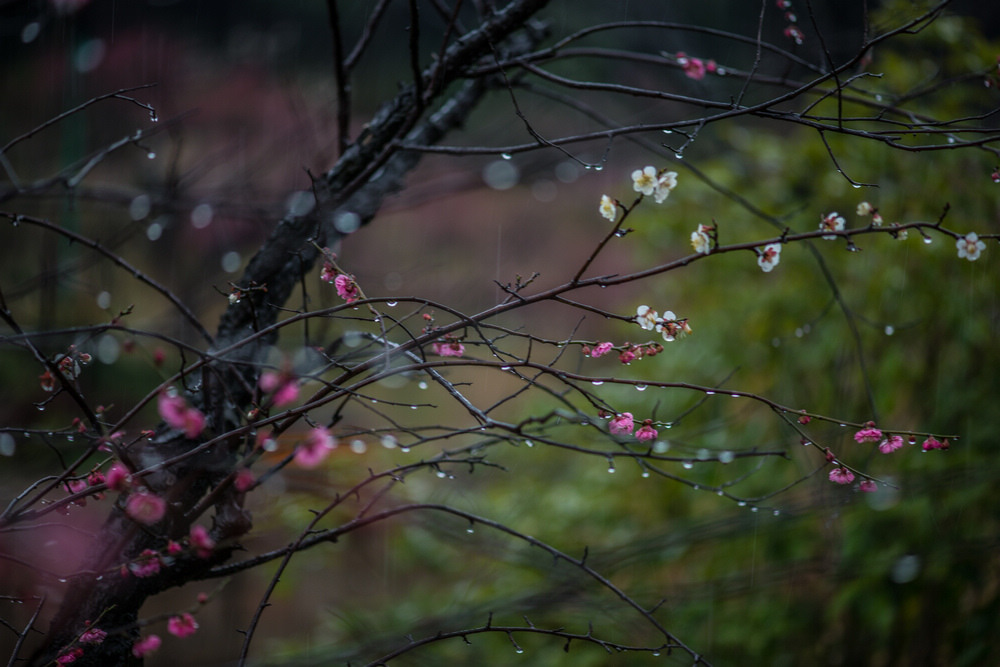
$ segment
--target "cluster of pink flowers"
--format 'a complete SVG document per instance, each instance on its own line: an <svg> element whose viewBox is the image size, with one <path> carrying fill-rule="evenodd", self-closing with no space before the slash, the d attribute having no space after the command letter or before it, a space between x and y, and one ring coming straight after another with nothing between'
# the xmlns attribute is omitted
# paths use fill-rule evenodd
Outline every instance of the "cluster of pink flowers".
<svg viewBox="0 0 1000 667"><path fill-rule="evenodd" d="M208 530L199 524L191 525L189 533L189 540L191 545L198 557L204 559L210 557L216 545L215 541L210 536Z"/></svg>
<svg viewBox="0 0 1000 667"><path fill-rule="evenodd" d="M138 522L147 525L155 524L162 519L166 511L166 500L144 489L129 496L125 506L125 511L128 516Z"/></svg>
<svg viewBox="0 0 1000 667"><path fill-rule="evenodd" d="M928 451L938 449L948 450L950 446L948 439L941 441L938 440L932 436L930 436L922 443L922 451Z"/></svg>
<svg viewBox="0 0 1000 667"><path fill-rule="evenodd" d="M831 482L844 485L849 484L854 480L855 476L850 470L842 466L838 466L831 470L828 477Z"/></svg>
<svg viewBox="0 0 1000 667"><path fill-rule="evenodd" d="M623 364L630 364L631 362L641 358L655 356L663 351L663 345L656 343L645 345L633 344L626 342L618 355L619 361ZM591 348L586 345L582 347L582 353L586 356L597 358L606 355L615 349L611 342L603 342Z"/></svg>
<svg viewBox="0 0 1000 667"><path fill-rule="evenodd" d="M882 431L875 427L873 422L868 422L865 427L855 433L854 436L855 441L860 444L877 442L882 439Z"/></svg>
<svg viewBox="0 0 1000 667"><path fill-rule="evenodd" d="M198 623L190 613L182 613L184 614L172 616L168 621L168 632L173 635L179 638L185 638L195 633L199 627Z"/></svg>
<svg viewBox="0 0 1000 667"><path fill-rule="evenodd" d="M348 303L352 303L356 301L360 298L360 291L358 286L353 277L346 274L338 274L334 280L334 285L338 295Z"/></svg>
<svg viewBox="0 0 1000 667"><path fill-rule="evenodd" d="M614 435L627 435L632 434L635 427L635 422L632 413L628 412L624 412L611 418L609 422L609 432ZM656 439L658 432L653 428L651 419L645 419L639 429L635 431L635 438L641 442L648 442Z"/></svg>
<svg viewBox="0 0 1000 667"><path fill-rule="evenodd" d="M125 465L116 461L109 468L105 476L105 482L108 488L113 491L122 491L128 488L131 483L131 477L129 472Z"/></svg>
<svg viewBox="0 0 1000 667"><path fill-rule="evenodd" d="M266 371L260 375L259 384L261 390L266 393L272 394L273 403L275 407L280 407L292 402L297 398L299 391L299 387L296 378L290 373L286 371L278 372L270 371Z"/></svg>
<svg viewBox="0 0 1000 667"><path fill-rule="evenodd" d="M431 347L433 352L439 356L448 357L462 357L465 353L465 349L463 344L457 340L446 336L444 340L432 343Z"/></svg>
<svg viewBox="0 0 1000 667"><path fill-rule="evenodd" d="M159 553L151 549L145 549L139 555L136 560L129 564L127 569L122 572L130 572L134 575L141 578L149 577L158 573L161 568L161 561Z"/></svg>
<svg viewBox="0 0 1000 667"><path fill-rule="evenodd" d="M703 61L697 57L688 56L684 51L678 51L675 56L677 62L682 68L688 77L695 80L702 80L706 73L714 73L719 69L714 60Z"/></svg>
<svg viewBox="0 0 1000 667"><path fill-rule="evenodd" d="M135 643L132 648L132 655L137 658L142 658L152 653L158 649L162 643L160 637L154 634L151 634Z"/></svg>
<svg viewBox="0 0 1000 667"><path fill-rule="evenodd" d="M797 25L797 16L792 9L792 4L791 0L776 0L777 7L784 12L784 18L788 23L783 32L784 36L794 41L796 45L801 45L804 40L804 35L801 30Z"/></svg>
<svg viewBox="0 0 1000 667"><path fill-rule="evenodd" d="M192 439L198 436L205 427L205 417L198 409L188 405L185 399L169 389L160 393L158 401L158 407L159 413L166 423L173 428L183 431L188 438Z"/></svg>
<svg viewBox="0 0 1000 667"><path fill-rule="evenodd" d="M337 445L337 439L324 427L317 427L310 430L304 442L299 445L295 453L295 462L305 468L313 468L319 465Z"/></svg>
<svg viewBox="0 0 1000 667"><path fill-rule="evenodd" d="M878 447L880 452L884 454L888 454L902 447L903 443L903 438L899 435L891 435L882 440Z"/></svg>

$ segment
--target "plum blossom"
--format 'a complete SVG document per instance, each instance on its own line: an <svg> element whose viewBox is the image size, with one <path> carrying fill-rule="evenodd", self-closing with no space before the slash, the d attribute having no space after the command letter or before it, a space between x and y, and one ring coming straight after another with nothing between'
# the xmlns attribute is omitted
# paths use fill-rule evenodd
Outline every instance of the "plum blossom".
<svg viewBox="0 0 1000 667"><path fill-rule="evenodd" d="M78 658L82 656L84 652L82 648L78 647L75 647L57 657L55 661L57 665L65 665L74 663Z"/></svg>
<svg viewBox="0 0 1000 667"><path fill-rule="evenodd" d="M336 439L324 426L311 429L306 439L297 449L295 455L295 461L304 468L314 468L324 460L331 450L336 447Z"/></svg>
<svg viewBox="0 0 1000 667"><path fill-rule="evenodd" d="M105 477L105 482L110 490L115 491L121 491L127 489L131 482L131 478L128 470L121 462L116 462L111 465Z"/></svg>
<svg viewBox="0 0 1000 667"><path fill-rule="evenodd" d="M346 274L338 274L334 280L334 285L338 295L348 303L352 303L360 298L360 293L359 288L353 277Z"/></svg>
<svg viewBox="0 0 1000 667"><path fill-rule="evenodd" d="M136 521L148 525L152 525L162 519L166 511L166 502L161 498L145 491L131 494L127 500L125 510L127 515Z"/></svg>
<svg viewBox="0 0 1000 667"><path fill-rule="evenodd" d="M636 320L640 327L646 330L654 330L659 322L661 321L657 312L646 305L640 305L637 310Z"/></svg>
<svg viewBox="0 0 1000 667"><path fill-rule="evenodd" d="M699 224L697 230L691 233L690 240L691 246L697 254L709 254L712 249L712 240L709 233L713 228L707 225Z"/></svg>
<svg viewBox="0 0 1000 667"><path fill-rule="evenodd" d="M281 372L267 371L261 374L258 384L263 392L268 393L273 393L273 401L275 408L293 402L298 396L299 388L295 378L290 374L286 372Z"/></svg>
<svg viewBox="0 0 1000 667"><path fill-rule="evenodd" d="M647 166L640 170L635 170L632 174L633 186L634 190L648 196L653 194L658 184L658 177L656 168L652 166Z"/></svg>
<svg viewBox="0 0 1000 667"><path fill-rule="evenodd" d="M641 427L635 432L636 439L641 442L648 442L656 439L658 433L652 426L652 420L648 419L643 422Z"/></svg>
<svg viewBox="0 0 1000 667"><path fill-rule="evenodd" d="M603 356L608 353L613 349L613 343L609 342L604 342L595 346L590 353L591 358L597 358Z"/></svg>
<svg viewBox="0 0 1000 667"><path fill-rule="evenodd" d="M860 444L867 443L874 443L879 441L882 437L882 431L877 428L876 429L870 421L868 425L854 434L855 441Z"/></svg>
<svg viewBox="0 0 1000 667"><path fill-rule="evenodd" d="M656 326L656 330L660 333L666 342L672 342L678 338L682 338L692 333L692 330L686 318L678 320L675 314L671 311L666 311L661 320Z"/></svg>
<svg viewBox="0 0 1000 667"><path fill-rule="evenodd" d="M819 230L827 232L836 232L844 230L846 220L836 212L832 212L824 216L821 216L821 221L819 225ZM834 234L822 235L823 240L835 240L838 236Z"/></svg>
<svg viewBox="0 0 1000 667"><path fill-rule="evenodd" d="M129 570L137 577L143 578L155 575L161 570L161 563L159 554L151 549L145 549L140 553L138 558L133 562L129 564Z"/></svg>
<svg viewBox="0 0 1000 667"><path fill-rule="evenodd" d="M865 479L860 482L858 487L860 491L870 493L877 491L877 484L873 480L869 479Z"/></svg>
<svg viewBox="0 0 1000 667"><path fill-rule="evenodd" d="M899 435L890 435L879 444L879 450L881 453L888 454L902 447L903 443L903 438Z"/></svg>
<svg viewBox="0 0 1000 667"><path fill-rule="evenodd" d="M619 361L624 364L629 364L637 358L636 352L632 350L639 348L630 348L622 351L619 355Z"/></svg>
<svg viewBox="0 0 1000 667"><path fill-rule="evenodd" d="M863 201L858 204L856 211L856 214L859 216L865 217L869 215L873 212L874 208L868 201Z"/></svg>
<svg viewBox="0 0 1000 667"><path fill-rule="evenodd" d="M199 410L188 405L184 398L169 391L160 392L158 400L158 411L161 416L171 427L185 432L186 437L193 439L205 429L205 417Z"/></svg>
<svg viewBox="0 0 1000 667"><path fill-rule="evenodd" d="M135 658L142 658L150 654L158 649L162 643L160 637L154 634L152 634L133 644L132 653Z"/></svg>
<svg viewBox="0 0 1000 667"><path fill-rule="evenodd" d="M168 632L173 635L179 638L185 638L195 633L199 627L198 623L190 613L184 613L179 616L172 616L168 621Z"/></svg>
<svg viewBox="0 0 1000 667"><path fill-rule="evenodd" d="M196 553L199 558L208 558L212 553L216 545L214 541L209 534L208 530L199 524L191 525L189 533L189 540Z"/></svg>
<svg viewBox="0 0 1000 667"><path fill-rule="evenodd" d="M253 475L249 468L243 468L237 472L233 484L237 491L242 493L247 491L254 485L255 480Z"/></svg>
<svg viewBox="0 0 1000 667"><path fill-rule="evenodd" d="M327 261L323 264L320 277L323 282L330 283L334 282L337 276L337 272L334 266L331 262Z"/></svg>
<svg viewBox="0 0 1000 667"><path fill-rule="evenodd" d="M986 244L981 240L980 241L976 232L970 232L964 237L957 240L956 244L959 258L964 258L970 261L974 261L979 258L982 251L986 248Z"/></svg>
<svg viewBox="0 0 1000 667"><path fill-rule="evenodd" d="M922 451L928 451L936 449L947 449L946 442L947 444L947 440L943 442L939 441L931 435L923 442L922 447Z"/></svg>
<svg viewBox="0 0 1000 667"><path fill-rule="evenodd" d="M434 353L440 356L447 357L461 357L465 352L464 346L456 340L451 339L447 339L442 342L434 342L431 346Z"/></svg>
<svg viewBox="0 0 1000 667"><path fill-rule="evenodd" d="M677 184L677 173L672 171L668 171L658 175L653 193L655 202L659 204L663 202L670 194Z"/></svg>
<svg viewBox="0 0 1000 667"><path fill-rule="evenodd" d="M695 80L700 80L704 78L706 70L704 62L699 58L687 56L683 51L676 54L677 61L681 66L688 77Z"/></svg>
<svg viewBox="0 0 1000 667"><path fill-rule="evenodd" d="M103 642L107 636L107 632L97 628L89 628L79 637L79 642L83 644L90 644L97 645Z"/></svg>
<svg viewBox="0 0 1000 667"><path fill-rule="evenodd" d="M625 412L611 419L609 423L609 430L611 434L631 434L634 428L634 423L633 416L630 412Z"/></svg>
<svg viewBox="0 0 1000 667"><path fill-rule="evenodd" d="M763 272L770 272L780 261L781 244L772 243L765 246L761 249L757 249L758 255L757 262Z"/></svg>
<svg viewBox="0 0 1000 667"><path fill-rule="evenodd" d="M606 195L602 195L599 210L602 216L610 221L614 221L617 215L617 201Z"/></svg>
<svg viewBox="0 0 1000 667"><path fill-rule="evenodd" d="M829 480L838 484L846 485L852 483L855 477L851 471L844 467L837 467L829 472Z"/></svg>

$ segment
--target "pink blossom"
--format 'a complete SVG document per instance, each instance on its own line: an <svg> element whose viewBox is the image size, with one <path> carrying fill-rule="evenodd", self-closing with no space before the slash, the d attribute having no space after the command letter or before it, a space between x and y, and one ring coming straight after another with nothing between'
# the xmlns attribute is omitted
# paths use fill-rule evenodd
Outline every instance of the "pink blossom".
<svg viewBox="0 0 1000 667"><path fill-rule="evenodd" d="M630 349L626 349L619 354L619 361L624 364L628 364L636 359L636 354Z"/></svg>
<svg viewBox="0 0 1000 667"><path fill-rule="evenodd" d="M136 521L148 525L154 524L164 517L166 509L166 502L160 497L144 491L130 495L125 508L126 514Z"/></svg>
<svg viewBox="0 0 1000 667"><path fill-rule="evenodd" d="M684 52L677 52L677 61L682 67L686 75L690 78L696 80L700 80L704 78L706 70L704 62L699 58L687 56Z"/></svg>
<svg viewBox="0 0 1000 667"><path fill-rule="evenodd" d="M247 491L254 485L255 481L253 474L249 469L243 468L237 472L234 482L234 486L238 492L242 493Z"/></svg>
<svg viewBox="0 0 1000 667"><path fill-rule="evenodd" d="M854 480L855 476L851 471L844 467L837 467L830 471L829 476L830 481L840 484L849 484Z"/></svg>
<svg viewBox="0 0 1000 667"><path fill-rule="evenodd" d="M272 371L267 371L261 374L259 383L260 388L266 393L273 393L273 403L276 408L292 402L297 398L299 392L299 388L295 378L286 373L280 373Z"/></svg>
<svg viewBox="0 0 1000 667"><path fill-rule="evenodd" d="M867 426L855 433L854 438L858 444L878 442L882 437L882 431L872 426Z"/></svg>
<svg viewBox="0 0 1000 667"><path fill-rule="evenodd" d="M74 494L85 490L88 486L87 480L71 480L66 483L69 493Z"/></svg>
<svg viewBox="0 0 1000 667"><path fill-rule="evenodd" d="M611 419L609 423L609 430L611 434L631 434L634 428L633 414L625 412Z"/></svg>
<svg viewBox="0 0 1000 667"><path fill-rule="evenodd" d="M336 440L325 427L317 427L310 431L306 439L297 449L295 455L295 461L301 466L307 468L314 468L322 462L332 449L336 447Z"/></svg>
<svg viewBox="0 0 1000 667"><path fill-rule="evenodd" d="M636 439L641 442L646 442L654 440L659 433L651 426L652 420L645 420L642 425L635 433Z"/></svg>
<svg viewBox="0 0 1000 667"><path fill-rule="evenodd" d="M784 35L788 38L793 40L797 45L801 45L804 40L804 35L798 27L794 25L788 25L784 31Z"/></svg>
<svg viewBox="0 0 1000 667"><path fill-rule="evenodd" d="M83 655L83 649L79 647L76 647L57 657L55 661L57 665L63 665L70 664L74 662Z"/></svg>
<svg viewBox="0 0 1000 667"><path fill-rule="evenodd" d="M209 534L208 530L199 524L191 525L189 536L190 542L199 558L208 558L212 553L216 545L214 541Z"/></svg>
<svg viewBox="0 0 1000 667"><path fill-rule="evenodd" d="M609 342L604 342L595 346L592 350L590 354L591 358L597 358L603 356L608 353L613 349L613 343Z"/></svg>
<svg viewBox="0 0 1000 667"><path fill-rule="evenodd" d="M445 357L461 357L465 352L464 345L455 340L446 339L445 341L432 343L432 349L435 354Z"/></svg>
<svg viewBox="0 0 1000 667"><path fill-rule="evenodd" d="M170 555L175 555L181 553L183 550L182 546L177 542L173 540L169 540L166 549L166 553Z"/></svg>
<svg viewBox="0 0 1000 667"><path fill-rule="evenodd" d="M355 281L351 276L344 274L338 274L334 280L334 285L339 296L344 299L347 303L352 303L359 299L359 289Z"/></svg>
<svg viewBox="0 0 1000 667"><path fill-rule="evenodd" d="M183 430L188 438L193 439L205 428L205 417L200 411L193 407L189 406L183 397L171 394L167 392L161 392L158 402L158 409L161 416L172 428Z"/></svg>
<svg viewBox="0 0 1000 667"><path fill-rule="evenodd" d="M880 453L888 454L902 447L903 443L903 438L898 435L891 435L881 442L879 446Z"/></svg>
<svg viewBox="0 0 1000 667"><path fill-rule="evenodd" d="M110 467L105 477L105 483L110 490L117 491L121 491L127 489L131 482L131 478L128 470L121 462L115 462Z"/></svg>
<svg viewBox="0 0 1000 667"><path fill-rule="evenodd" d="M135 658L142 658L145 656L150 654L158 649L162 643L160 638L156 634L152 634L133 644L132 653Z"/></svg>
<svg viewBox="0 0 1000 667"><path fill-rule="evenodd" d="M861 481L859 485L859 490L863 492L871 493L877 491L877 485L872 479L866 479Z"/></svg>
<svg viewBox="0 0 1000 667"><path fill-rule="evenodd" d="M176 637L183 638L187 637L195 633L199 626L193 616L189 613L185 613L179 616L172 616L168 621L168 632Z"/></svg>
<svg viewBox="0 0 1000 667"><path fill-rule="evenodd" d="M323 264L321 272L321 279L323 282L330 283L334 282L337 274L333 264L328 261Z"/></svg>
<svg viewBox="0 0 1000 667"><path fill-rule="evenodd" d="M83 633L79 638L79 642L85 644L92 644L96 645L103 642L107 635L106 631L96 628L90 628Z"/></svg>
<svg viewBox="0 0 1000 667"><path fill-rule="evenodd" d="M161 561L158 553L150 549L144 549L134 562L129 565L129 570L136 576L142 578L152 576L158 573L161 568Z"/></svg>
<svg viewBox="0 0 1000 667"><path fill-rule="evenodd" d="M928 451L943 448L943 443L938 440L932 436L930 436L923 442L922 447L923 451Z"/></svg>

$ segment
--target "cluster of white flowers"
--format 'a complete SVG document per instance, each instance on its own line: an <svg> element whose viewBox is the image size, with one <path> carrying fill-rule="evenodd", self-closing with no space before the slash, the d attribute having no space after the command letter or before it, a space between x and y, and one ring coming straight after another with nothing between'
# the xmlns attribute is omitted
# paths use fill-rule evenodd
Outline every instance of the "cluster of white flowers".
<svg viewBox="0 0 1000 667"><path fill-rule="evenodd" d="M690 239L691 245L695 252L699 254L709 254L712 249L712 239L709 233L713 231L715 227L699 224L696 231L692 232Z"/></svg>
<svg viewBox="0 0 1000 667"><path fill-rule="evenodd" d="M640 327L646 330L654 330L661 334L665 341L670 342L683 337L692 333L692 329L689 325L687 319L678 320L675 314L671 311L665 311L662 316L647 305L640 305L637 309L635 318Z"/></svg>
<svg viewBox="0 0 1000 667"><path fill-rule="evenodd" d="M844 231L846 220L836 212L833 212L821 217L821 221L819 227L820 230L830 232ZM822 238L826 240L835 240L838 236L834 234L824 235Z"/></svg>
<svg viewBox="0 0 1000 667"><path fill-rule="evenodd" d="M636 170L632 173L633 189L645 196L653 196L656 203L663 203L677 184L677 173L672 171L658 171L654 166L647 166L640 170Z"/></svg>
<svg viewBox="0 0 1000 667"><path fill-rule="evenodd" d="M781 244L769 244L758 250L758 257L757 262L763 272L770 272L780 261Z"/></svg>
<svg viewBox="0 0 1000 667"><path fill-rule="evenodd" d="M647 166L632 173L633 189L645 196L653 196L656 203L663 203L677 184L677 173L673 171L658 171L654 166ZM601 216L611 221L616 219L619 202L605 194L601 198L599 209Z"/></svg>

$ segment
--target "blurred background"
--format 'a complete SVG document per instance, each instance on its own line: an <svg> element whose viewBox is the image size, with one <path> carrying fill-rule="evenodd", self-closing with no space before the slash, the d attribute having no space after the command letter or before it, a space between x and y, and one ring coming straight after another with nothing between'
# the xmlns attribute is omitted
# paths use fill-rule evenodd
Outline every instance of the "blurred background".
<svg viewBox="0 0 1000 667"><path fill-rule="evenodd" d="M907 447L887 457L851 448L853 429L814 423L813 441L848 452L847 461L892 484L868 495L829 483L816 454L766 408L727 396L603 387L602 396L622 410L674 423L659 446L683 459L669 471L687 482L643 478L641 469L552 448L504 445L490 454L505 468L410 476L399 495L409 501L447 503L510 525L587 561L646 606L660 602L663 625L717 665L986 665L1000 661L1000 506L996 493L1000 382L998 249L992 241L977 262L959 260L950 237L910 237L862 236L857 254L834 242L785 247L775 272L761 273L750 253L719 256L647 281L584 294L586 302L628 316L642 303L689 318L695 335L625 369L614 357L574 363L582 372L699 384L762 394L782 404L885 428L959 435L946 452ZM4 183L40 184L0 200L0 209L49 219L97 241L170 289L213 331L231 286L275 223L336 160L336 102L327 11L323 2L64 1L0 2L0 146L99 94L152 83L124 94L156 109L109 99L51 125L4 153ZM499 147L530 141L505 91L498 91L445 143L499 148L491 155L430 155L374 222L342 242L338 259L370 296L418 296L473 313L503 298L496 283L539 272L538 288L565 282L609 229L596 210L601 192L630 202L632 170L648 164L677 170L679 185L664 206L641 206L592 271L621 274L687 255L695 225L717 223L722 243L774 238L780 227L813 231L820 216L836 209L857 227L856 204L869 200L888 222L935 221L950 204L945 225L960 232L1000 233L996 155L983 150L904 152L858 138L826 137L844 173L874 187L852 188L814 131L748 118L707 126L689 146L675 134L572 145L572 159L554 149L502 156ZM446 517L416 513L300 554L284 574L250 650L254 665L364 664L414 638L496 622L562 628L629 644L654 641L638 616L580 572L517 540ZM37 343L49 355L75 344L96 357L80 379L89 397L120 415L180 366L180 354L148 337L66 331L108 321L131 307L126 324L204 345L164 299L89 249L28 225L0 224L0 287L7 305L25 331L63 330ZM998 8L959 2L923 31L875 50L864 89L902 104L913 90L930 91L908 107L941 118L974 117L997 109ZM230 665L274 567L266 566L220 583L206 582L157 597L142 612L166 641L148 665ZM0 491L5 503L76 452L70 401L45 402L36 361L17 345L0 345ZM327 467L278 475L251 498L256 527L245 543L251 555L285 545L333 494L376 470L428 453L388 449L364 433L381 425L358 409L346 421L361 446L339 448ZM505 636L486 634L434 643L391 664L671 664L669 655L609 654L594 646L517 634L521 654ZM557 38L589 24L628 20L672 21L755 35L760 5L592 2L554 2L542 15ZM405 3L392 3L370 49L355 70L353 134L408 76ZM558 74L725 100L742 86L737 77L690 80L677 69L640 68L608 58L577 58L552 65ZM684 51L735 70L750 68L755 48L691 31L616 30L586 44L649 53ZM0 550L57 572L72 571L67 522L84 533L98 526L107 509L95 501L40 529L0 534ZM636 327L548 305L507 314L499 323L548 337L623 342ZM619 125L681 120L702 113L679 105L581 93L576 97ZM594 130L601 124L535 90L517 90L521 110L544 137ZM861 40L862 3L815 3L816 19L835 61L852 54ZM13 561L0 560L2 594L60 596L60 587ZM440 391L409 378L378 389L377 398L448 405ZM150 136L112 151L72 192L49 178L75 172L104 147L141 129ZM161 615L196 608L200 631L184 641L166 635ZM868 3L875 26L896 24L915 11L913 2ZM349 44L376 2L339 3ZM720 451L787 451L787 457L710 462ZM815 31L800 15L805 40L795 53L821 64ZM452 376L484 383L483 398L509 390L503 381L470 371ZM792 49L770 4L764 39ZM309 306L317 309L339 301L312 276ZM0 599L0 616L19 629L31 612ZM423 6L428 54L443 22ZM433 424L464 418L445 408L419 417ZM762 73L783 76L781 60L764 60ZM779 88L754 87L747 100L765 100ZM291 330L279 347L292 357L299 343ZM509 409L522 416L539 407L523 400ZM0 646L8 654L16 636L2 630ZM194 602L199 591L212 595L203 609ZM330 519L349 520L355 506Z"/></svg>

